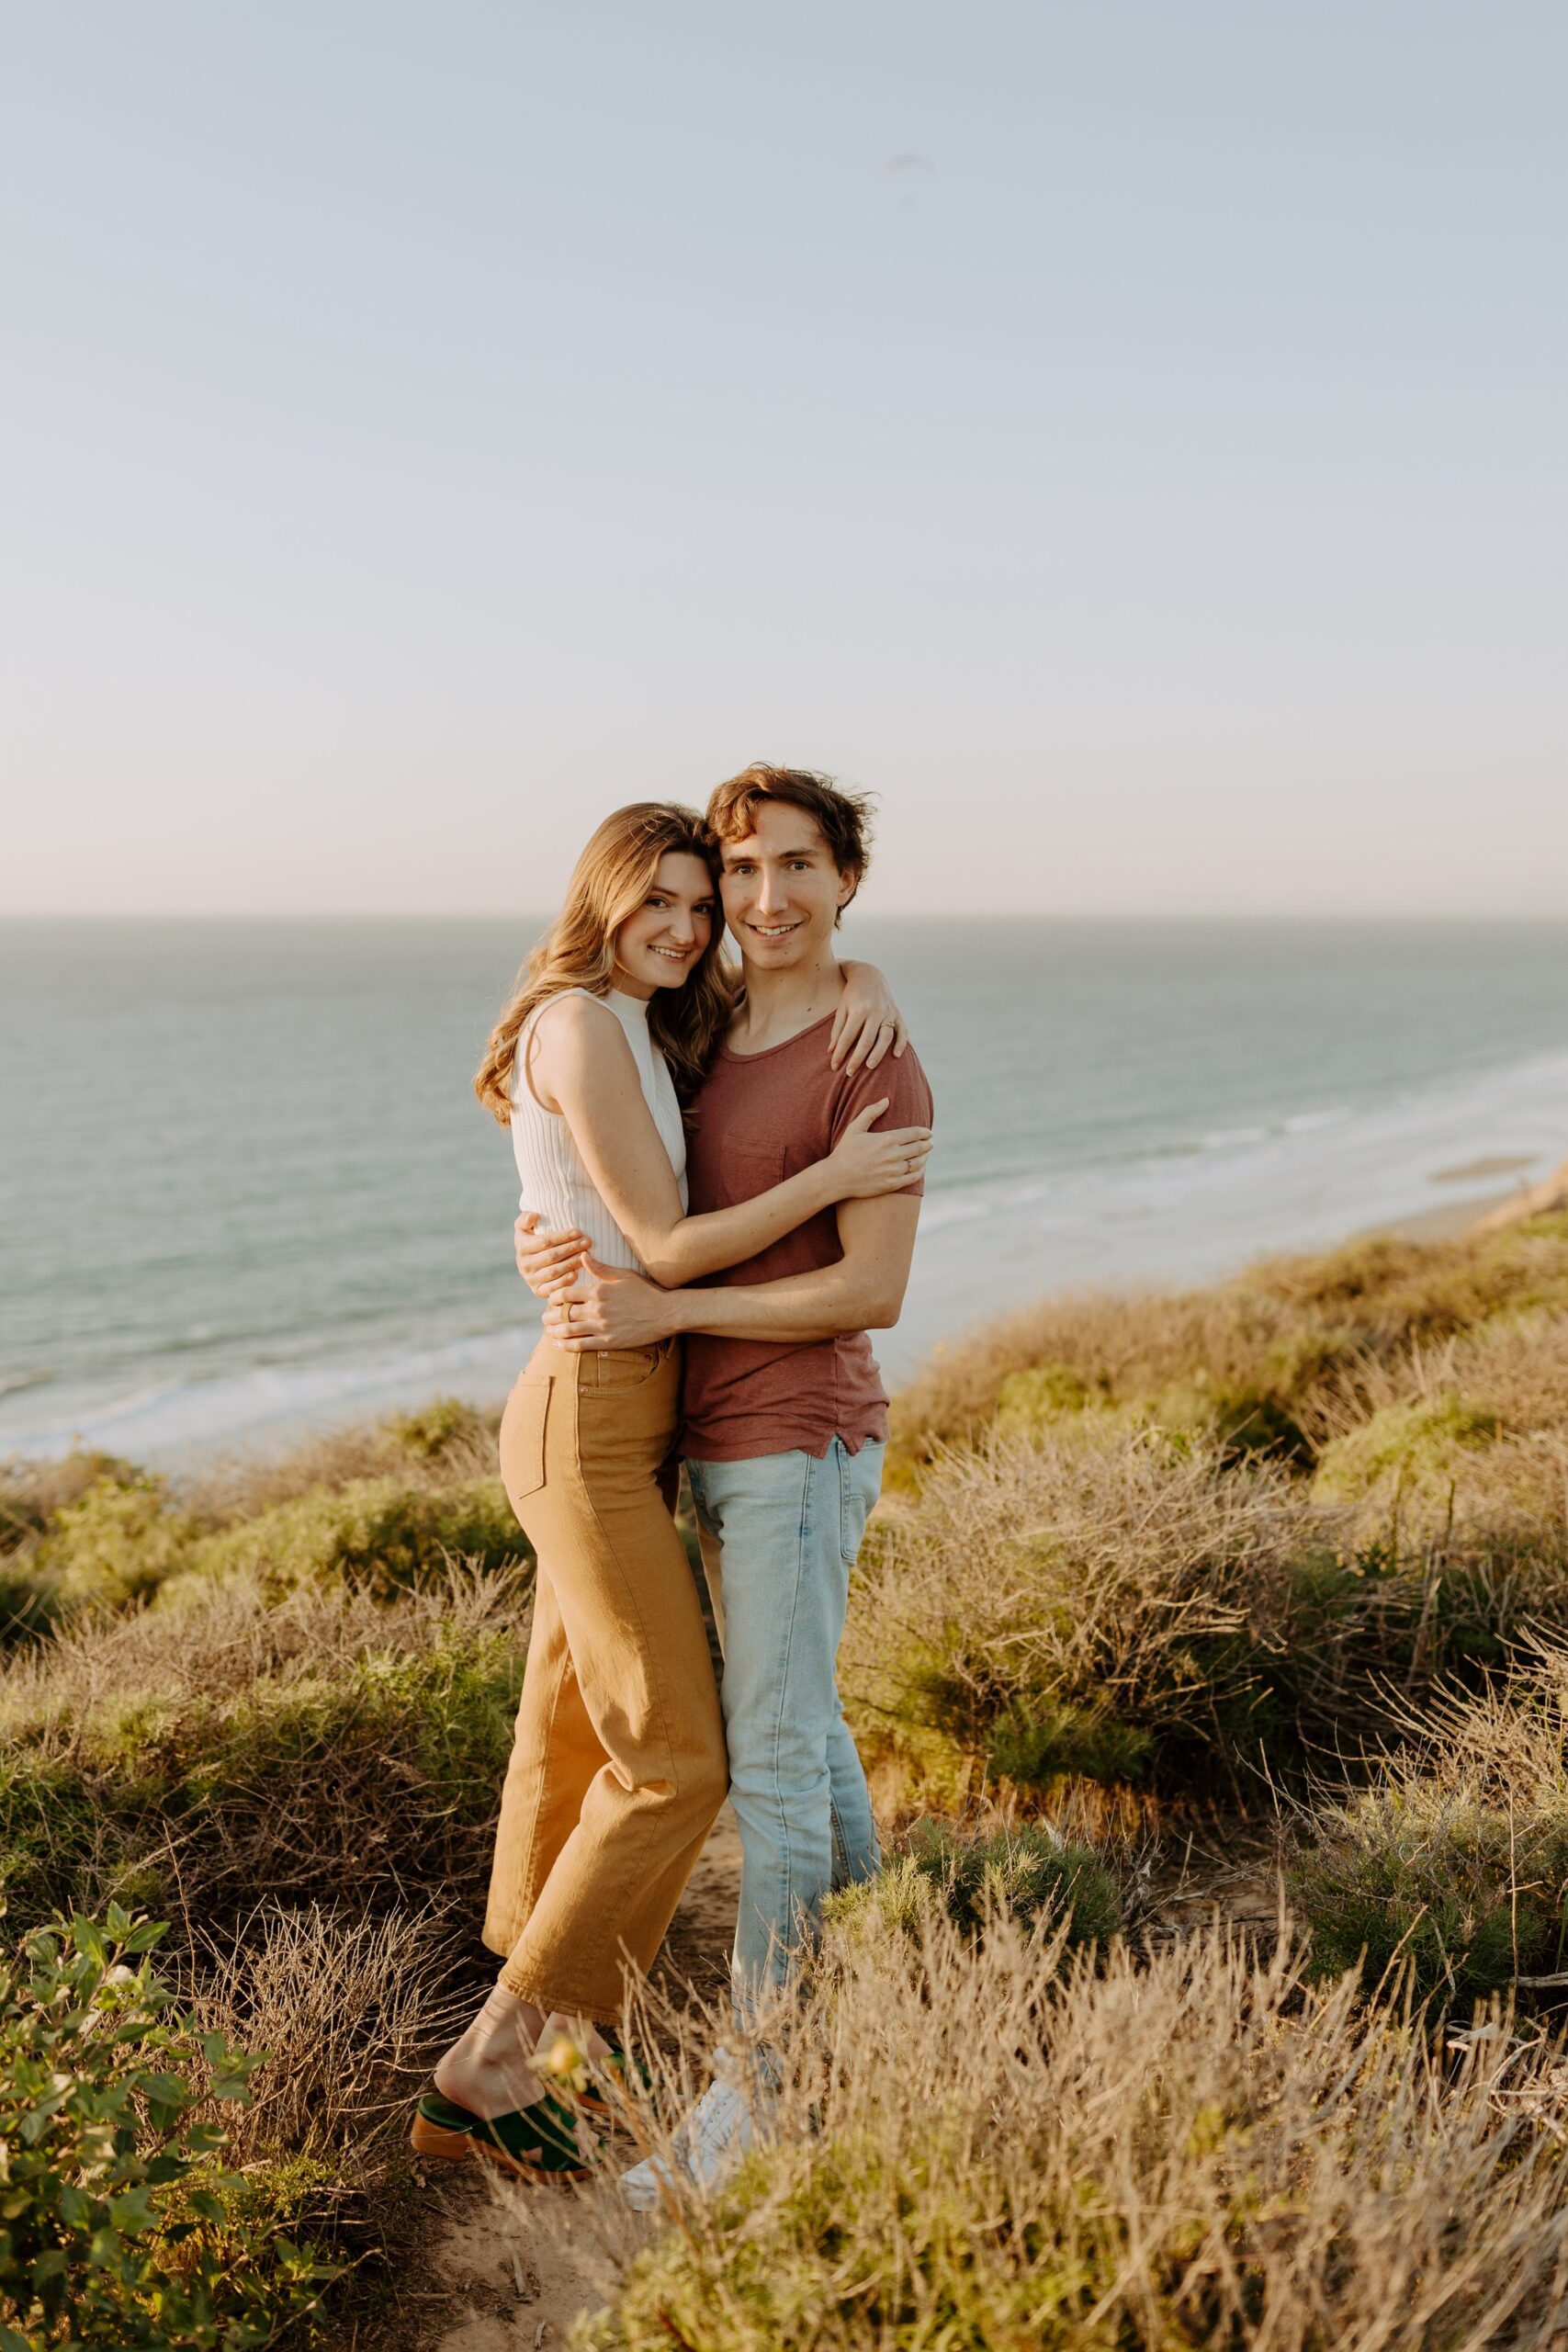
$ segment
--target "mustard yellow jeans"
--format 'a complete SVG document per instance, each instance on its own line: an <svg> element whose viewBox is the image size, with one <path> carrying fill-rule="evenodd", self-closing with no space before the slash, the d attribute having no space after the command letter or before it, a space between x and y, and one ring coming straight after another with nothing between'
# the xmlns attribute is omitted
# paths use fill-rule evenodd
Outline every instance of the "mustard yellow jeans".
<svg viewBox="0 0 1568 2352"><path fill-rule="evenodd" d="M513 1389L501 1427L501 1465L513 1507L537 1555L536 1595L515 1740L506 1778L484 1930L485 1945L506 1958L500 1984L539 2007L611 2024L622 2014L626 1968L649 1969L728 1787L721 1717L697 1590L667 1501L681 1371L680 1344L571 1355L543 1340Z"/></svg>

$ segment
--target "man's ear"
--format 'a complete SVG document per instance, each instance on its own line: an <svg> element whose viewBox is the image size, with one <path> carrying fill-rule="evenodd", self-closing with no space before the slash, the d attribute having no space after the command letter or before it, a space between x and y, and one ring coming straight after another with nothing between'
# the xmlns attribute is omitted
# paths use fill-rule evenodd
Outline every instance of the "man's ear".
<svg viewBox="0 0 1568 2352"><path fill-rule="evenodd" d="M862 871L856 867L840 871L839 878L838 911L841 913L852 900L858 890L862 877Z"/></svg>

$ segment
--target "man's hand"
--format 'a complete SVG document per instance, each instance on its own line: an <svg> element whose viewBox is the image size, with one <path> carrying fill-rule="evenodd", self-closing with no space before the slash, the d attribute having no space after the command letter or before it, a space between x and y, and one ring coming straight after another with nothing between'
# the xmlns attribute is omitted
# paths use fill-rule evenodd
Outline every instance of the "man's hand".
<svg viewBox="0 0 1568 2352"><path fill-rule="evenodd" d="M548 1299L570 1285L587 1262L590 1245L589 1237L577 1228L568 1228L547 1233L538 1233L538 1212L524 1211L514 1223L514 1252L518 1273L536 1295Z"/></svg>
<svg viewBox="0 0 1568 2352"><path fill-rule="evenodd" d="M544 1315L546 1336L565 1351L578 1352L650 1346L671 1335L679 1326L671 1308L671 1295L631 1271L596 1266L594 1271L573 1285L571 1295L554 1298Z"/></svg>

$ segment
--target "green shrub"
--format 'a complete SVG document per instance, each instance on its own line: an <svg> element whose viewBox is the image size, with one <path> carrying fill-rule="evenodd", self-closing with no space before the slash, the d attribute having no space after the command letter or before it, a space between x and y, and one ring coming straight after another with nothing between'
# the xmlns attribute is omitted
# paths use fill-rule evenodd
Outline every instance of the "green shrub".
<svg viewBox="0 0 1568 2352"><path fill-rule="evenodd" d="M28 1548L47 1528L58 1510L76 1500L90 1487L105 1480L130 1483L141 1476L130 1464L99 1450L79 1450L55 1461L0 1460L0 1556Z"/></svg>
<svg viewBox="0 0 1568 2352"><path fill-rule="evenodd" d="M1498 1416L1457 1394L1444 1393L1386 1407L1325 1449L1316 1472L1315 1491L1328 1502L1357 1501L1382 1487L1393 1495L1408 1488L1428 1492L1435 1485L1448 1488L1465 1453L1489 1445L1500 1432Z"/></svg>
<svg viewBox="0 0 1568 2352"><path fill-rule="evenodd" d="M243 2102L252 2061L214 2033L202 2038L152 1973L145 1956L164 1931L112 1909L103 1928L85 1918L33 1933L0 1971L0 2340L3 2352L42 2352L42 2347L167 2347L169 2352L239 2352L271 2342L280 2327L311 2311L324 2271L255 2211L255 2193L216 2164L225 2133L198 2114L205 2102Z"/></svg>
<svg viewBox="0 0 1568 2352"><path fill-rule="evenodd" d="M1506 1686L1476 1693L1448 1691L1414 1720L1409 1744L1380 1764L1371 1787L1320 1804L1303 1821L1292 1876L1296 1901L1312 1928L1319 1968L1359 1967L1369 1986L1409 1979L1417 1998L1451 2004L1461 2009L1523 1977L1555 1974L1568 1962L1568 1651L1542 1642Z"/></svg>
<svg viewBox="0 0 1568 2352"><path fill-rule="evenodd" d="M1098 1395L1071 1365L1044 1363L1004 1376L998 1393L996 1418L999 1430L1030 1431L1053 1419L1082 1411Z"/></svg>
<svg viewBox="0 0 1568 2352"><path fill-rule="evenodd" d="M276 1593L303 1583L341 1577L385 1596L440 1575L446 1558L464 1558L487 1571L532 1556L498 1476L448 1487L412 1485L389 1477L355 1480L334 1490L317 1490L200 1540L186 1554L186 1566L193 1577L218 1577L242 1570L259 1577Z"/></svg>
<svg viewBox="0 0 1568 2352"><path fill-rule="evenodd" d="M884 1519L853 1588L844 1655L845 1690L871 1751L915 1756L933 1733L1008 1779L1042 1788L1066 1772L1118 1781L1145 1778L1167 1788L1234 1771L1290 1729L1283 1670L1299 1619L1302 1579L1318 1572L1325 1543L1298 1487L1279 1467L1253 1461L1230 1465L1215 1442L1181 1442L1091 1413L942 1460L928 1471L918 1498Z"/></svg>
<svg viewBox="0 0 1568 2352"><path fill-rule="evenodd" d="M897 1929L914 1937L935 1908L965 1931L977 1934L1002 1919L1031 1930L1043 1918L1061 1918L1067 1947L1108 1941L1122 1927L1122 1905L1115 1880L1095 1850L1032 1824L985 1835L968 1835L953 1824L929 1818L912 1825L901 1852L890 1858L875 1878L829 1898L826 1914L832 1926L852 1935Z"/></svg>
<svg viewBox="0 0 1568 2352"><path fill-rule="evenodd" d="M1076 1776L1108 1784L1141 1782L1146 1778L1158 1744L1156 1727L1125 1722L1101 1699L1082 1703L1044 1692L1033 1692L1003 1705L983 1728L983 1748L989 1774L1027 1787L1048 1788L1062 1777Z"/></svg>
<svg viewBox="0 0 1568 2352"><path fill-rule="evenodd" d="M1369 1988L1397 1989L1405 1971L1418 1999L1439 1998L1467 2017L1475 2000L1507 1987L1517 1975L1551 1972L1563 1962L1564 1895L1568 1894L1568 1811L1557 1823L1530 1822L1522 1843L1506 1811L1428 1788L1405 1786L1364 1792L1325 1814L1316 1826L1314 1844L1292 1872L1292 1892L1313 1930L1318 1966L1328 1973L1359 1967Z"/></svg>
<svg viewBox="0 0 1568 2352"><path fill-rule="evenodd" d="M494 1460L495 1445L490 1419L471 1406L455 1397L438 1397L416 1411L389 1417L381 1426L394 1446L413 1460L426 1464L443 1463L455 1456L467 1460L481 1455Z"/></svg>
<svg viewBox="0 0 1568 2352"><path fill-rule="evenodd" d="M62 1612L85 1606L116 1606L146 1597L184 1562L196 1532L191 1521L171 1500L164 1481L145 1474L118 1470L96 1479L78 1497L56 1510L30 1560L34 1573L52 1580Z"/></svg>
<svg viewBox="0 0 1568 2352"><path fill-rule="evenodd" d="M440 1574L445 1557L464 1557L489 1570L532 1556L498 1476L480 1472L494 1457L493 1441L484 1418L454 1399L439 1399L422 1411L327 1439L278 1464L231 1466L182 1487L104 1454L80 1454L55 1464L14 1464L0 1472L0 1645L49 1630L83 1610L133 1605L186 1582L244 1571L264 1575L276 1593L305 1581L344 1577L385 1596Z"/></svg>
<svg viewBox="0 0 1568 2352"><path fill-rule="evenodd" d="M523 1655L516 1582L450 1572L445 1586L388 1604L336 1588L302 1589L275 1603L257 1587L202 1586L184 1603L90 1625L43 1653L28 1677L15 1676L0 1713L0 1869L14 1912L32 1921L62 1905L118 1898L170 1906L209 1922L268 1894L388 1903L479 1875L513 1735Z"/></svg>

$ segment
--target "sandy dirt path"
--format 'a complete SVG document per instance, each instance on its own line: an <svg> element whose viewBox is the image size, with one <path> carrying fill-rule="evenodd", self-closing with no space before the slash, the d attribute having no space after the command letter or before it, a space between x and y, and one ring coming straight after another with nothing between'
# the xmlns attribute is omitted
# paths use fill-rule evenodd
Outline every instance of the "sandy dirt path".
<svg viewBox="0 0 1568 2352"><path fill-rule="evenodd" d="M497 2198L485 2169L477 2163L430 2181L430 2192L441 2206L441 2221L427 2249L428 2278L422 2285L412 2285L408 2302L427 2301L430 2331L410 2339L423 2352L558 2352L573 2319L602 2301L589 2260L558 2243L555 2233L528 2227L528 2200L536 2196L559 2203L561 2192L530 2188ZM733 1815L727 1804L693 1875L660 1956L655 1980L678 2002L687 1989L710 2001L723 1991L739 1898L739 1840Z"/></svg>

